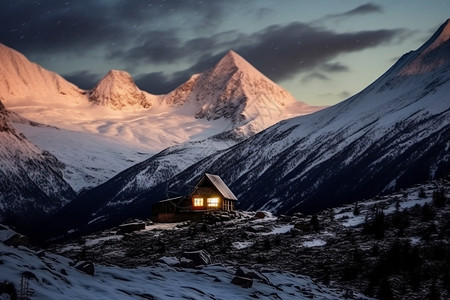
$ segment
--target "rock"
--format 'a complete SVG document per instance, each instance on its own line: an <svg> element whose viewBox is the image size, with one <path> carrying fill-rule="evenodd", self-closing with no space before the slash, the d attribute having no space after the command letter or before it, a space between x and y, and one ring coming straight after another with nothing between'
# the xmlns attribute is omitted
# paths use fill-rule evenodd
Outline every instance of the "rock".
<svg viewBox="0 0 450 300"><path fill-rule="evenodd" d="M250 278L255 279L266 284L270 284L270 282L268 278L264 275L259 272L252 270L249 269L241 266L240 268L239 266L234 275L240 277Z"/></svg>
<svg viewBox="0 0 450 300"><path fill-rule="evenodd" d="M180 260L178 258L174 257L167 257L165 256L158 259L158 262L163 263L170 266L180 266Z"/></svg>
<svg viewBox="0 0 450 300"><path fill-rule="evenodd" d="M74 267L78 270L92 276L94 276L95 270L94 263L92 262L85 261L81 261L77 263L76 263Z"/></svg>
<svg viewBox="0 0 450 300"><path fill-rule="evenodd" d="M301 220L300 221L296 221L294 224L294 228L302 231L306 231L307 232L312 230L311 224L308 222Z"/></svg>
<svg viewBox="0 0 450 300"><path fill-rule="evenodd" d="M297 212L293 214L293 217L300 218L304 218L305 217L302 213L298 212Z"/></svg>
<svg viewBox="0 0 450 300"><path fill-rule="evenodd" d="M257 219L263 219L267 216L266 215L264 212L260 211L256 212L256 213L254 217Z"/></svg>
<svg viewBox="0 0 450 300"><path fill-rule="evenodd" d="M231 283L237 285L241 286L245 288L251 288L253 284L253 279L244 277L236 276L231 280Z"/></svg>
<svg viewBox="0 0 450 300"><path fill-rule="evenodd" d="M179 266L183 268L195 268L196 265L195 264L193 260L185 258L186 257L182 257L180 260L180 262Z"/></svg>
<svg viewBox="0 0 450 300"><path fill-rule="evenodd" d="M62 272L60 273L66 276L68 275L66 270L63 268L62 268L60 272Z"/></svg>
<svg viewBox="0 0 450 300"><path fill-rule="evenodd" d="M230 221L231 219L231 217L230 216L226 214L223 214L219 216L220 220L223 221Z"/></svg>
<svg viewBox="0 0 450 300"><path fill-rule="evenodd" d="M280 215L278 218L278 220L282 221L280 222L288 223L292 221L292 217L287 215Z"/></svg>
<svg viewBox="0 0 450 300"><path fill-rule="evenodd" d="M246 229L247 231L256 233L257 232L267 232L268 230L269 229L265 226L261 225L254 225L252 226L248 226Z"/></svg>
<svg viewBox="0 0 450 300"><path fill-rule="evenodd" d="M17 233L13 234L13 235L3 242L4 244L12 247L27 246L29 245L29 241L28 237L25 236Z"/></svg>
<svg viewBox="0 0 450 300"><path fill-rule="evenodd" d="M145 229L145 223L143 222L137 222L133 223L123 224L119 226L119 231L118 229L117 234L131 233L132 232Z"/></svg>
<svg viewBox="0 0 450 300"><path fill-rule="evenodd" d="M189 259L193 261L194 265L194 266L203 265L207 265L212 263L212 258L210 254L205 250L197 250L199 251L185 252L183 253L183 257Z"/></svg>
<svg viewBox="0 0 450 300"><path fill-rule="evenodd" d="M14 284L10 282L4 281L5 282L0 282L0 299L17 299L17 293Z"/></svg>

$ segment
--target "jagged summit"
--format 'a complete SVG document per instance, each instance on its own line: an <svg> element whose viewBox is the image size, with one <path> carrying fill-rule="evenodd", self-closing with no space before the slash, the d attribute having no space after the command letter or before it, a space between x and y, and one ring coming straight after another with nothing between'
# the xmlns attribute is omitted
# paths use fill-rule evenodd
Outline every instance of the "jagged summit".
<svg viewBox="0 0 450 300"><path fill-rule="evenodd" d="M434 34L419 50L424 51L430 51L441 45L446 42L450 39L450 19L447 19L439 28Z"/></svg>
<svg viewBox="0 0 450 300"><path fill-rule="evenodd" d="M120 110L131 107L136 108L150 108L152 104L152 95L148 93L141 91L136 85L130 74L124 71L116 70L110 70L106 76L100 80L98 84L89 92L89 99L99 105L107 106L115 110Z"/></svg>
<svg viewBox="0 0 450 300"><path fill-rule="evenodd" d="M35 63L31 62L22 54L0 43L0 96L5 99L6 105L18 98L39 97L43 99L53 98L57 97L62 100L70 101L81 96L84 92L76 86L69 82L59 75L43 68Z"/></svg>
<svg viewBox="0 0 450 300"><path fill-rule="evenodd" d="M423 74L435 71L440 68L448 68L450 65L450 56L448 55L450 52L450 18L445 23L441 25L437 31L433 34L431 38L415 51L406 54L393 66L393 70L397 69L400 76L405 76Z"/></svg>
<svg viewBox="0 0 450 300"><path fill-rule="evenodd" d="M310 113L320 108L312 107L296 100L292 95L265 76L234 51L230 50L212 69L193 76L185 83L175 90L165 96L162 100L171 105L190 105L196 108L195 114L197 118L212 120L222 118L230 120L237 126L247 125L252 121L253 131L258 131L283 119L289 118L294 114L301 114Z"/></svg>
<svg viewBox="0 0 450 300"><path fill-rule="evenodd" d="M249 63L241 56L232 50L229 50L225 56L215 65L212 72L213 74L218 73L217 75L220 75L220 73L231 73L235 72L238 70L248 73L254 73L252 75L265 76L261 73Z"/></svg>

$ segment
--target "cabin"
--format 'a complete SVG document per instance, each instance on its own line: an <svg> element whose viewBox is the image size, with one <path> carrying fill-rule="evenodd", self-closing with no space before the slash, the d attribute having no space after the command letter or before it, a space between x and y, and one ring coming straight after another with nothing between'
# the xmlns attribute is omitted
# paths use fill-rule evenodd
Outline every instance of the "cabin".
<svg viewBox="0 0 450 300"><path fill-rule="evenodd" d="M205 212L217 210L227 211L231 211L235 209L237 198L229 188L218 175L214 175L205 173L194 188L189 195L182 196L160 201L152 206L152 220L156 222L179 222L187 220L200 220Z"/></svg>

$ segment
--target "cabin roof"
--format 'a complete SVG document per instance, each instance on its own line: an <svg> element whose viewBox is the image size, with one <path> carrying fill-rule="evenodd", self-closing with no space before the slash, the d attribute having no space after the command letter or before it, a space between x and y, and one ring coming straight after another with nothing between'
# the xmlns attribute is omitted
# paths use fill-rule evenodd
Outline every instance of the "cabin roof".
<svg viewBox="0 0 450 300"><path fill-rule="evenodd" d="M158 201L158 203L167 202L172 202L174 201L183 199L185 196L180 196L176 197L168 199L163 199L165 200Z"/></svg>
<svg viewBox="0 0 450 300"><path fill-rule="evenodd" d="M237 202L237 198L233 193L223 181L220 176L206 173L205 174L199 182L196 187L197 187L205 180L209 180L214 187L218 190L225 199L236 200Z"/></svg>

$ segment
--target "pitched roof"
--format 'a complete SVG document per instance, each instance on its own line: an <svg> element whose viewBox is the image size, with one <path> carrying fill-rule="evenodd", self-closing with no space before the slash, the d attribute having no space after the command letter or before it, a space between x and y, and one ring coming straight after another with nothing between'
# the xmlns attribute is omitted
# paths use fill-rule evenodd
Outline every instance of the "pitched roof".
<svg viewBox="0 0 450 300"><path fill-rule="evenodd" d="M197 185L197 186L206 178L213 184L222 195L225 199L236 200L237 200L237 198L229 188L218 175L214 175L206 173L205 174L202 178Z"/></svg>

